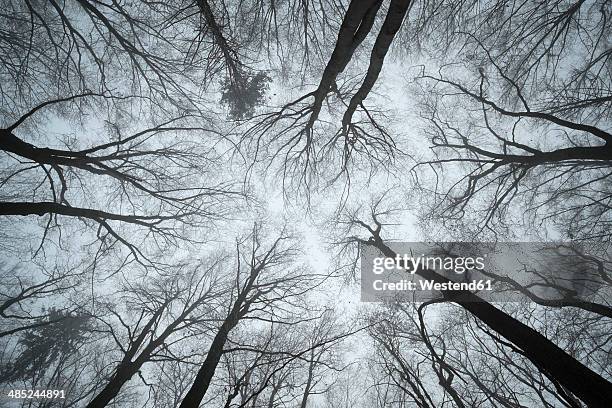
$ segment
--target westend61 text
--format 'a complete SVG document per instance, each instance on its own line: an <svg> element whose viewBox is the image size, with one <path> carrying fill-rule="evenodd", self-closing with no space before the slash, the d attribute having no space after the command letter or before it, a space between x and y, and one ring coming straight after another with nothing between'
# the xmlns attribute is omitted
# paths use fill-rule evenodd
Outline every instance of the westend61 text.
<svg viewBox="0 0 612 408"><path fill-rule="evenodd" d="M492 287L491 280L480 280L468 282L437 282L429 280L424 280L416 282L407 280L403 280L396 282L385 282L381 280L375 280L373 283L374 290L379 291L412 291L417 290L430 291L434 290L439 291L459 291L463 290L472 291L482 291L484 290L491 291Z"/></svg>

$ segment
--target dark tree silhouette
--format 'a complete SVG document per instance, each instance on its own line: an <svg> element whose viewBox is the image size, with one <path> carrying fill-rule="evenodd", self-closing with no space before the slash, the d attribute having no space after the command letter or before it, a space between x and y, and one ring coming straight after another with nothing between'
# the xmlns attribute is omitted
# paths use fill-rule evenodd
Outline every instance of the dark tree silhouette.
<svg viewBox="0 0 612 408"><path fill-rule="evenodd" d="M588 404L596 406L603 406L610 397L611 384L606 378L595 372L583 364L540 333L507 313L469 291L463 290L441 291L442 297L439 301L456 303L481 321L491 330L513 345L541 371L555 383L568 390L578 398ZM344 241L345 245L355 243L375 247L384 257L395 258L397 253L387 245L381 236L383 224L379 219L383 215L389 212L378 212L380 201L372 207L371 214L374 223L372 227L352 214L346 221L348 238ZM451 282L448 278L433 270L419 266L415 272L419 276L427 280L439 283ZM363 229L371 235L366 239L354 235L354 228Z"/></svg>

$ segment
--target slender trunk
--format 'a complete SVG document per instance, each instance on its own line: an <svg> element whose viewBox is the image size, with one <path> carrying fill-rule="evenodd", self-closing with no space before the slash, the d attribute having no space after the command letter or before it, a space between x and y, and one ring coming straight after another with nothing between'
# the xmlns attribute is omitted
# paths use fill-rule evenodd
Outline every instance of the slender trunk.
<svg viewBox="0 0 612 408"><path fill-rule="evenodd" d="M250 302L247 300L247 296L252 288L261 268L254 268L246 286L234 302L231 309L214 338L203 363L199 370L191 387L180 405L180 408L197 408L201 402L207 391L223 353L224 347L230 332L238 323L243 316L247 313Z"/></svg>
<svg viewBox="0 0 612 408"><path fill-rule="evenodd" d="M315 366L314 357L314 349L311 353L311 360L309 365L307 381L304 391L300 406L300 408L306 408L309 395L311 390L314 371L314 364Z"/></svg>
<svg viewBox="0 0 612 408"><path fill-rule="evenodd" d="M128 363L119 368L111 380L106 385L89 403L85 408L102 408L107 406L117 395L125 383L130 380L133 375L138 371L139 365L135 363Z"/></svg>
<svg viewBox="0 0 612 408"><path fill-rule="evenodd" d="M519 321L468 291L443 291L443 296L449 301L457 303L483 322L494 331L521 349L526 357L537 367L587 404L594 407L606 407L612 399L612 383L588 368L548 339L535 330ZM415 272L425 279L441 283L451 281L432 270L419 269ZM396 258L396 253L383 242L377 235L373 241L368 241L368 245L376 246L386 257Z"/></svg>
<svg viewBox="0 0 612 408"><path fill-rule="evenodd" d="M251 268L250 276L242 289L238 291L238 296L232 305L230 310L214 338L211 344L206 357L185 397L181 403L179 408L198 408L208 389L224 350L224 347L230 332L248 312L250 306L256 299L257 295L247 299L260 273L265 268L265 262Z"/></svg>
<svg viewBox="0 0 612 408"><path fill-rule="evenodd" d="M125 383L129 381L140 369L145 362L149 361L152 354L157 347L164 342L178 324L187 315L185 313L166 328L162 334L156 339L148 343L141 353L134 359L138 350L141 346L146 338L150 333L153 326L159 319L170 302L168 299L155 313L149 320L143 328L140 334L129 347L111 379L101 391L90 402L86 408L102 408L108 405L117 395Z"/></svg>
<svg viewBox="0 0 612 408"><path fill-rule="evenodd" d="M312 127L320 112L325 97L332 87L337 77L346 67L350 61L356 49L367 36L373 25L377 13L382 3L382 0L352 0L346 12L340 28L334 49L323 72L322 76L316 91L313 94L315 99L311 116L309 121L308 128Z"/></svg>
<svg viewBox="0 0 612 408"><path fill-rule="evenodd" d="M207 0L197 0L198 6L208 26L212 33L215 42L221 50L229 76L232 81L242 82L241 65L237 53L230 45L216 19L213 11Z"/></svg>
<svg viewBox="0 0 612 408"><path fill-rule="evenodd" d="M465 408L465 405L462 400L456 389L453 387L452 382L454 375L449 365L445 362L443 358L438 355L433 346L427 334L423 314L423 309L426 304L425 302L418 308L419 320L419 332L422 340L428 349L432 360L432 368L438 378L440 384L451 397L455 403L457 408ZM448 375L445 376L445 371Z"/></svg>
<svg viewBox="0 0 612 408"><path fill-rule="evenodd" d="M382 69L385 57L395 36L399 30L411 4L411 0L392 0L385 20L378 35L372 50L368 70L362 84L359 89L351 99L348 107L343 117L342 124L344 131L347 132L353 116L356 109L366 98L377 80Z"/></svg>
<svg viewBox="0 0 612 408"><path fill-rule="evenodd" d="M191 387L180 405L181 408L194 408L198 407L207 391L209 387L217 366L221 358L226 341L230 331L238 323L238 318L230 315L224 322L213 340L208 352L205 360L199 370Z"/></svg>
<svg viewBox="0 0 612 408"><path fill-rule="evenodd" d="M268 402L267 408L274 408L274 401L279 389L281 388L283 380L284 380L284 376L276 383L275 384L272 380L273 385Z"/></svg>

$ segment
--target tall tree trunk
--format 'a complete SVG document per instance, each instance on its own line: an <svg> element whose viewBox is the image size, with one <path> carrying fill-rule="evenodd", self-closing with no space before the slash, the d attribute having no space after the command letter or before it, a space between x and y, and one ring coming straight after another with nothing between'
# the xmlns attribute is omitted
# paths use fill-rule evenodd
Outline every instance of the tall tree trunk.
<svg viewBox="0 0 612 408"><path fill-rule="evenodd" d="M237 81L238 83L242 83L241 62L239 61L238 54L230 44L223 33L222 29L215 18L213 10L207 0L197 0L198 6L213 36L215 42L222 52L224 61L231 81Z"/></svg>
<svg viewBox="0 0 612 408"><path fill-rule="evenodd" d="M114 376L96 396L95 398L90 401L86 408L102 408L107 406L117 395L125 383L130 380L135 373L138 372L139 366L137 363L128 363L119 368Z"/></svg>
<svg viewBox="0 0 612 408"><path fill-rule="evenodd" d="M311 128L319 115L325 97L332 87L337 77L346 67L350 61L356 49L367 36L371 29L375 20L376 15L382 3L382 0L352 0L346 12L340 28L334 49L323 72L321 79L317 88L313 93L315 100L313 104L313 108L307 128Z"/></svg>
<svg viewBox="0 0 612 408"><path fill-rule="evenodd" d="M222 356L224 347L230 332L248 311L249 302L247 300L247 296L257 276L259 270L255 269L252 273L249 282L243 292L239 294L227 316L220 327L211 344L206 357L196 376L195 380L187 393L180 406L182 408L197 408L201 402L209 387L219 362Z"/></svg>
<svg viewBox="0 0 612 408"><path fill-rule="evenodd" d="M590 406L595 407L607 407L612 399L612 383L588 368L548 339L535 330L519 321L468 291L443 291L443 296L449 301L457 303L483 322L494 331L521 349L526 357L540 370ZM397 254L383 242L379 236L375 236L365 244L377 247L386 257L395 258ZM415 273L425 279L441 283L450 282L450 280L432 270L424 269L418 269Z"/></svg>
<svg viewBox="0 0 612 408"><path fill-rule="evenodd" d="M308 376L300 406L300 408L306 408L309 395L310 395L314 373L315 360L314 359L314 348L311 352L311 358L308 371Z"/></svg>
<svg viewBox="0 0 612 408"><path fill-rule="evenodd" d="M138 356L136 356L146 338L151 332L153 325L159 322L160 317L170 302L168 299L154 314L143 328L140 334L134 341L126 352L122 361L111 379L98 395L92 399L86 408L101 408L106 406L117 396L124 384L130 380L141 368L146 362L150 361L151 357L154 352L175 330L179 323L185 320L189 313L194 310L199 302L195 302L188 308L161 333L159 337L150 341Z"/></svg>
<svg viewBox="0 0 612 408"><path fill-rule="evenodd" d="M209 349L205 360L200 368L192 385L179 407L184 408L194 408L198 407L207 391L209 387L217 366L221 358L226 341L230 331L238 322L238 316L229 315L226 319L217 333Z"/></svg>
<svg viewBox="0 0 612 408"><path fill-rule="evenodd" d="M343 130L347 132L356 108L365 100L377 80L382 69L385 57L395 36L399 30L411 4L411 0L392 0L389 7L387 15L375 42L371 54L368 70L362 84L359 89L351 99L343 118L342 122Z"/></svg>

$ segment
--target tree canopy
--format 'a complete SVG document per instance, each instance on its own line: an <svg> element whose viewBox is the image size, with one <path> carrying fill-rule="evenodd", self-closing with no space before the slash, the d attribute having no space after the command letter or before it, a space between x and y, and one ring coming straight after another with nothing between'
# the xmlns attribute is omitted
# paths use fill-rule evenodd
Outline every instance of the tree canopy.
<svg viewBox="0 0 612 408"><path fill-rule="evenodd" d="M0 18L0 384L10 390L63 390L62 398L15 398L16 406L73 407L452 407L604 407L612 398L610 353L612 254L612 5L606 0L517 1L513 0L178 0L6 0ZM584 284L585 291L556 286L557 299L544 299L534 287L487 270L488 275L519 295L520 301L494 303L468 291L441 291L438 298L424 302L359 302L358 272L363 251L371 249L393 259L395 241L558 242L557 257L541 270L524 270L536 276L559 268ZM442 284L449 280L432 269L420 268L415 274Z"/></svg>

